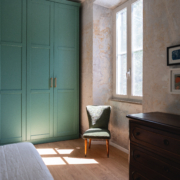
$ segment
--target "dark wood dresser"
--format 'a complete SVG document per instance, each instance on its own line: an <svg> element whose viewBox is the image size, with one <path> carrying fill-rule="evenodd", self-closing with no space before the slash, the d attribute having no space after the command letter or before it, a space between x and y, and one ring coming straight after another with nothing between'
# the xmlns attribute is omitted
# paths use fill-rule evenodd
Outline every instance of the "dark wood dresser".
<svg viewBox="0 0 180 180"><path fill-rule="evenodd" d="M180 115L174 115L165 113L155 112L151 113L147 113L133 114L126 116L129 118L130 134L130 151L129 160L130 164L129 179L132 180L180 180Z"/></svg>

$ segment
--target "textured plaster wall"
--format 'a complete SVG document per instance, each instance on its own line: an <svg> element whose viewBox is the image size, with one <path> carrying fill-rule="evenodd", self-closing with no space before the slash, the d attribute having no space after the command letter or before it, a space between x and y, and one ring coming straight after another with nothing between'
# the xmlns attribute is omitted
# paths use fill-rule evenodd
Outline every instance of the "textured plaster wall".
<svg viewBox="0 0 180 180"><path fill-rule="evenodd" d="M94 4L93 7L93 104L96 105L104 105L109 103L109 99L111 98L112 94L112 62L112 10L102 7L98 5Z"/></svg>
<svg viewBox="0 0 180 180"><path fill-rule="evenodd" d="M112 25L111 27L112 19L112 13L109 9L93 4L93 0L86 0L82 5L82 32L81 69L81 120L80 124L81 134L83 134L88 128L88 122L86 110L86 105L103 105L108 104L108 100L111 98L112 94L112 34Z"/></svg>
<svg viewBox="0 0 180 180"><path fill-rule="evenodd" d="M92 88L93 82L93 69L92 65L93 53L93 3L91 3L91 0L89 1L85 1L82 5L82 10L81 31L82 35L81 40L82 38L81 47L81 77L81 98L80 106L81 104L80 123L80 128L82 134L88 127L88 121L85 108L88 105L93 104L93 86Z"/></svg>
<svg viewBox="0 0 180 180"><path fill-rule="evenodd" d="M172 113L176 114L180 114L180 95L173 95L169 93L169 73L170 67L166 66L167 57L166 54L166 48L169 46L180 44L180 0L144 0L144 61L143 68L144 72L143 83L143 89L144 93L143 100L143 112L158 111Z"/></svg>
<svg viewBox="0 0 180 180"><path fill-rule="evenodd" d="M86 111L86 105L105 105L110 104L112 107L111 119L110 121L109 128L111 132L113 142L127 149L128 149L128 137L129 133L128 120L126 117L127 114L142 112L142 105L138 105L112 101L108 101L112 98L113 68L112 69L113 61L113 45L112 38L113 40L112 10L95 4L90 0L86 0L82 5L82 35L81 76L81 135L88 129L88 121Z"/></svg>
<svg viewBox="0 0 180 180"><path fill-rule="evenodd" d="M139 105L113 101L109 101L112 108L110 127L113 142L127 149L128 149L128 138L129 134L128 119L124 116L134 113L145 112L156 111L167 112L176 114L180 114L180 95L173 95L169 93L169 69L171 68L166 66L166 48L169 46L180 44L180 20L179 16L180 2L179 0L144 0L144 47L143 70L143 106ZM110 18L111 20L111 10L92 4L94 2L90 0L83 3L82 14L82 54L81 77L81 134L88 128L88 123L85 106L89 104L108 104L108 100L111 96L112 86L111 87L112 77L111 69L112 65L112 43L111 45L112 32Z"/></svg>
<svg viewBox="0 0 180 180"><path fill-rule="evenodd" d="M168 67L166 64L167 59L166 52L166 47L180 44L180 20L179 16L180 2L179 0L144 0L144 37L143 72L143 105L137 105L125 103L116 102L112 101L110 103L113 108L112 111L112 116L110 126L112 137L112 141L121 146L128 149L128 138L129 132L128 121L125 117L127 114L138 113L143 111L144 112L158 111L172 113L176 114L180 114L180 95L173 95L169 93L169 70L173 67Z"/></svg>
<svg viewBox="0 0 180 180"><path fill-rule="evenodd" d="M142 105L136 104L127 103L123 102L110 101L110 104L112 108L111 118L110 122L111 140L113 142L116 144L117 144L126 149L128 149L129 141L129 121L126 117L126 115L131 114L137 113L141 113L142 111Z"/></svg>

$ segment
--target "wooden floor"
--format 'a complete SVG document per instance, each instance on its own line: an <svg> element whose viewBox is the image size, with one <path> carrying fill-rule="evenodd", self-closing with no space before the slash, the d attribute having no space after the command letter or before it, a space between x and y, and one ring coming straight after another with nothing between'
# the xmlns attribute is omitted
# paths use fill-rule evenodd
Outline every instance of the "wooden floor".
<svg viewBox="0 0 180 180"><path fill-rule="evenodd" d="M106 153L106 146L102 145L92 144L90 149L88 149L86 159L84 156L84 142L82 139L73 140L57 142L43 144L35 145L36 148L40 154L55 180L128 180L128 155L119 150L111 146L110 147L110 155L108 159Z"/></svg>

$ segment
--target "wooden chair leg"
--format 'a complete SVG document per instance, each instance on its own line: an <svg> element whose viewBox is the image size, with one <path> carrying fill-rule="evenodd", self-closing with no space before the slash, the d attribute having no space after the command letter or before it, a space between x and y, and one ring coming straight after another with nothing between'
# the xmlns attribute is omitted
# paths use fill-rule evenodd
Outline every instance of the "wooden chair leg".
<svg viewBox="0 0 180 180"><path fill-rule="evenodd" d="M89 150L91 146L91 139L89 139Z"/></svg>
<svg viewBox="0 0 180 180"><path fill-rule="evenodd" d="M87 154L87 139L85 139L85 158Z"/></svg>
<svg viewBox="0 0 180 180"><path fill-rule="evenodd" d="M109 139L106 139L106 144L107 152L107 156L109 159Z"/></svg>

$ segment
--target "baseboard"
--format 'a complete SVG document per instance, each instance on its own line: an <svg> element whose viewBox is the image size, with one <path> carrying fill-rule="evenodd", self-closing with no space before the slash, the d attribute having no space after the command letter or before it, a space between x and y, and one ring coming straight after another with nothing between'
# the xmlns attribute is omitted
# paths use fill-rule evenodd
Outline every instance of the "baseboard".
<svg viewBox="0 0 180 180"><path fill-rule="evenodd" d="M118 149L127 154L129 154L129 150L124 148L125 147L123 147L119 145L118 145L110 140L110 145ZM101 144L105 145L107 143L105 141L95 140L93 141L92 139L91 144ZM80 137L83 138L83 136L84 135L80 134Z"/></svg>
<svg viewBox="0 0 180 180"><path fill-rule="evenodd" d="M127 154L129 154L129 150L124 148L124 147L121 146L116 144L117 143L114 143L110 141L110 145L122 151Z"/></svg>

